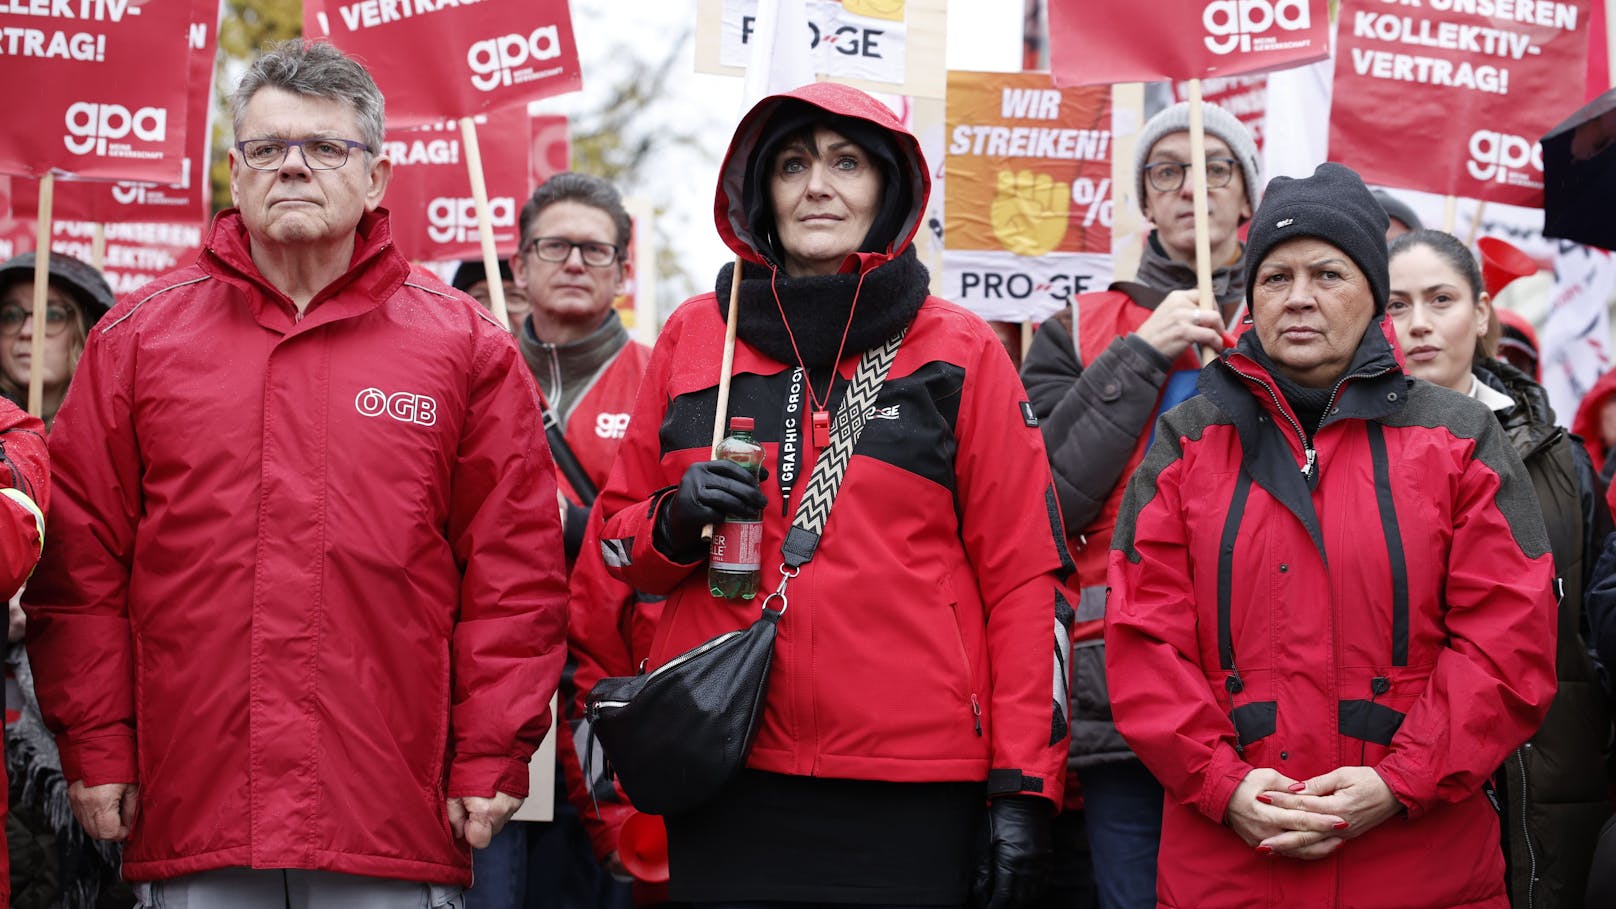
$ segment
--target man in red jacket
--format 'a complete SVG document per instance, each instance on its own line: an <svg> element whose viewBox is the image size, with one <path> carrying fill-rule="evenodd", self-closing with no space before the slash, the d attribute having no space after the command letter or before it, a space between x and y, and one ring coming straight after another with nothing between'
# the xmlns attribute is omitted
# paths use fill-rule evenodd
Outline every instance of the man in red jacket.
<svg viewBox="0 0 1616 909"><path fill-rule="evenodd" d="M57 536L28 592L29 641L44 717L57 736L76 817L95 838L127 840L123 872L152 903L193 907L458 906L471 877L470 848L487 844L527 795L527 759L544 734L564 654L565 584L553 464L544 441L536 390L512 338L469 299L413 271L394 246L381 200L391 169L382 149L383 100L368 72L330 45L291 40L256 59L234 94L233 207L219 214L198 261L130 295L95 328L52 436Z"/></svg>

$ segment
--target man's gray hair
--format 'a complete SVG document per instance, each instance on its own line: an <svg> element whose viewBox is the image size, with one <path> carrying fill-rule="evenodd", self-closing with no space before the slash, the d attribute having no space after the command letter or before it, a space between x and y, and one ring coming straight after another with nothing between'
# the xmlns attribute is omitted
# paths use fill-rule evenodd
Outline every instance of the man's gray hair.
<svg viewBox="0 0 1616 909"><path fill-rule="evenodd" d="M381 153L385 127L385 105L383 96L367 70L328 42L293 38L268 47L254 59L230 98L234 133L237 141L252 137L241 136L246 105L263 88L274 88L298 95L336 100L350 106L356 114L361 140L366 143L372 156Z"/></svg>
<svg viewBox="0 0 1616 909"><path fill-rule="evenodd" d="M598 208L612 219L617 237L614 245L620 250L626 249L631 236L632 227L631 218L624 207L620 193L610 182L595 176L570 171L556 174L537 187L524 205L519 217L519 248L525 248L530 236L531 225L546 208L559 202L573 202Z"/></svg>

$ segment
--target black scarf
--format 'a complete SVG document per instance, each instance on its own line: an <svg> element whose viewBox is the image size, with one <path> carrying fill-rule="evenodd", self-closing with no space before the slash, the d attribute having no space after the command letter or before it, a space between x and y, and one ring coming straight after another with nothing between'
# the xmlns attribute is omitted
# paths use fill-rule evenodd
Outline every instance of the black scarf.
<svg viewBox="0 0 1616 909"><path fill-rule="evenodd" d="M1165 291L1196 288L1198 282L1194 262L1185 263L1170 259L1160 244L1157 234L1153 231L1144 247L1134 281ZM1232 263L1214 267L1211 275L1214 295L1220 307L1233 308L1245 299L1245 260L1243 255Z"/></svg>
<svg viewBox="0 0 1616 909"><path fill-rule="evenodd" d="M886 342L914 318L929 293L929 275L910 246L898 257L865 274L861 288L857 273L792 277L782 271L775 273L772 288L769 268L747 262L743 271L736 336L780 363L795 365L798 361L791 342L793 336L805 366L811 370L834 365L845 327L847 334L843 356L855 355ZM727 311L734 262L721 268L715 288L721 318ZM782 308L790 324L789 336L781 316Z"/></svg>

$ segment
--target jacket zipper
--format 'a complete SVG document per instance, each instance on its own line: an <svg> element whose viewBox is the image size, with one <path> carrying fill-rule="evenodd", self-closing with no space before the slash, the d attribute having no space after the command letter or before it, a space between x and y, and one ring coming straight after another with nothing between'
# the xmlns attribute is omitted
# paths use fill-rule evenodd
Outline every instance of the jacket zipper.
<svg viewBox="0 0 1616 909"><path fill-rule="evenodd" d="M962 634L959 629L957 613L957 608L954 604L950 604L950 610L954 615L954 627L956 640L961 659L961 664L969 690L969 702L972 714L974 730L977 737L981 737L983 733L981 718L982 711L975 688L974 677Z"/></svg>
<svg viewBox="0 0 1616 909"><path fill-rule="evenodd" d="M1276 410L1284 417L1294 430L1304 450L1305 462L1300 471L1304 477L1311 482L1317 461L1317 453L1299 423L1282 403L1279 395L1267 381L1242 371L1225 359L1224 363L1230 370L1263 388L1274 402ZM1341 390L1347 382L1356 379L1373 379L1393 370L1389 367L1376 373L1354 374L1342 377L1333 388L1314 434L1315 439L1329 417Z"/></svg>
<svg viewBox="0 0 1616 909"><path fill-rule="evenodd" d="M1530 744L1517 748L1515 754L1520 767L1520 777L1519 791L1521 836L1529 858L1529 877L1527 883L1527 909L1535 905L1535 884L1537 876L1537 864L1535 851L1532 845L1528 820L1529 800L1527 790L1526 750Z"/></svg>

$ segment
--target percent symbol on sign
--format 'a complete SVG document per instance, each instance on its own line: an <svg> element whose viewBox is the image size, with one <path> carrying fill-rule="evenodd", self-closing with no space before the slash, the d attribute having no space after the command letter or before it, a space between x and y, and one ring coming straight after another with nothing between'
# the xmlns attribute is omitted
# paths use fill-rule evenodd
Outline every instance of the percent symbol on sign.
<svg viewBox="0 0 1616 909"><path fill-rule="evenodd" d="M1109 197L1110 178L1102 178L1097 181L1087 177L1079 177L1073 181L1071 190L1072 200L1074 204L1085 209L1083 223L1084 227L1093 226L1098 218L1102 226L1108 227L1112 226L1112 203Z"/></svg>

